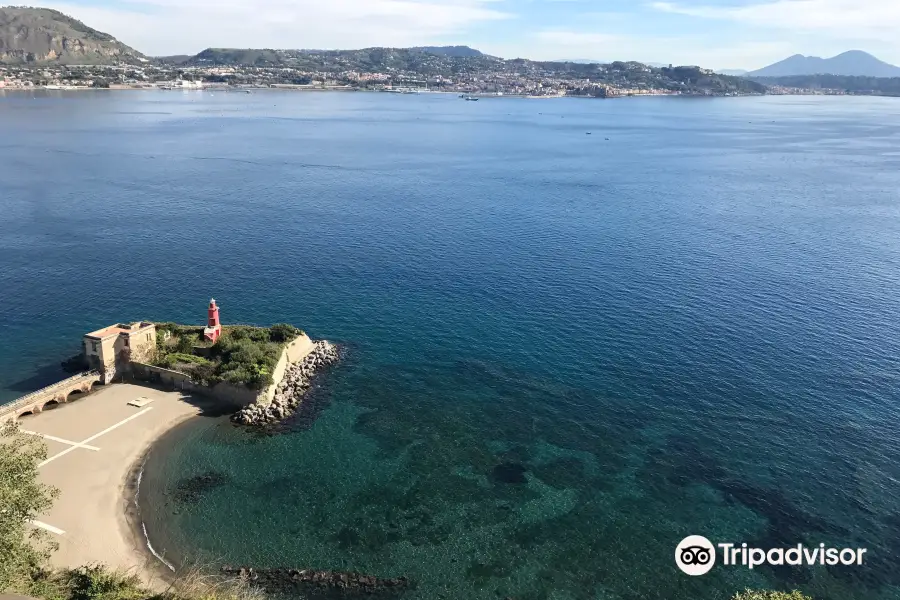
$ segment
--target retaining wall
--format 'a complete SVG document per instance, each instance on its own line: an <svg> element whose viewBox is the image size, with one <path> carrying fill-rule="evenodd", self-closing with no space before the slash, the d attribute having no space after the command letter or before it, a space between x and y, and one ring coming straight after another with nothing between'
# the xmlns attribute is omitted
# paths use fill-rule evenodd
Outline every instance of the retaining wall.
<svg viewBox="0 0 900 600"><path fill-rule="evenodd" d="M313 341L304 333L297 338L285 347L280 358L273 371L273 384L266 388L259 396L256 401L266 404L270 403L274 398L275 393L278 386L284 377L287 368L289 364L300 361L308 355L314 348Z"/></svg>

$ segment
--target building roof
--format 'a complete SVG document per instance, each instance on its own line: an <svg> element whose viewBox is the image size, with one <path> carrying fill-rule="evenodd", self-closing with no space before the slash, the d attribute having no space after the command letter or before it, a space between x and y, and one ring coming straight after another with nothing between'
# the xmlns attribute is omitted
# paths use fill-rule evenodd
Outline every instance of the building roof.
<svg viewBox="0 0 900 600"><path fill-rule="evenodd" d="M138 323L126 324L115 324L87 334L86 333L85 337L96 339L103 339L114 335L135 333L133 332L141 331L154 326L153 323L145 322L136 322Z"/></svg>

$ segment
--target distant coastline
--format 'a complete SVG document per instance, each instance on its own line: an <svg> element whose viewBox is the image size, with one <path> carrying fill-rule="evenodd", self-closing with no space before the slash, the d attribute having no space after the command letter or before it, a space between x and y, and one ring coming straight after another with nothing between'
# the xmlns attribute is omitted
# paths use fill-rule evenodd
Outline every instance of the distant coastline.
<svg viewBox="0 0 900 600"><path fill-rule="evenodd" d="M429 89L402 90L396 89L376 89L363 87L341 86L322 87L318 86L285 84L232 86L217 84L188 88L167 87L162 85L114 84L107 87L65 85L0 86L0 96L6 92L18 93L40 91L44 92L149 91L182 92L182 94L202 92L240 94L282 91L320 93L331 92L354 93L378 93L404 95L460 95L457 91ZM746 93L707 94L657 90L651 91L636 91L627 93L606 95L575 94L541 95L521 93L500 93L474 92L465 95L482 99L518 98L523 99L550 99L571 98L594 99L614 99L644 97L680 97L684 98L786 96L837 96L900 97L900 89L896 92L872 90L854 90L832 88L796 87L785 85L771 85L765 94Z"/></svg>
<svg viewBox="0 0 900 600"><path fill-rule="evenodd" d="M282 85L267 87L261 86L255 87L251 86L237 88L212 86L190 89L168 89L157 86L112 85L104 88L81 86L53 86L0 87L0 95L6 92L21 93L38 91L45 92L83 92L140 91L179 92L189 94L205 92L234 94L284 91L318 93L336 92L347 93L369 93L407 95L433 95L458 96L456 91L430 90L418 90L410 92L400 92L365 88L331 87L325 88L317 87ZM547 95L472 93L467 96L483 99L577 99L606 100L648 97L680 97L684 98L735 97L757 97L765 94L732 94L712 95L657 91L644 93L633 93L605 96L577 95Z"/></svg>

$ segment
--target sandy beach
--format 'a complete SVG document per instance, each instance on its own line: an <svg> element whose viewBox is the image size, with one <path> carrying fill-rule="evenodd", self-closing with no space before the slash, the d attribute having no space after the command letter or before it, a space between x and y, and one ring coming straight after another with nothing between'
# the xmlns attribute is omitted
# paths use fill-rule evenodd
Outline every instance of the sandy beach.
<svg viewBox="0 0 900 600"><path fill-rule="evenodd" d="M28 433L41 436L48 447L48 456L39 469L41 481L59 488L60 494L51 510L34 521L34 525L49 531L59 547L51 559L55 567L70 567L99 563L136 573L149 585L158 588L165 584L169 572L163 564L151 554L141 530L141 524L134 499L136 477L145 454L159 437L183 421L201 413L202 403L189 395L130 384L112 384L80 399L20 420L20 427ZM129 405L133 401L142 406Z"/></svg>

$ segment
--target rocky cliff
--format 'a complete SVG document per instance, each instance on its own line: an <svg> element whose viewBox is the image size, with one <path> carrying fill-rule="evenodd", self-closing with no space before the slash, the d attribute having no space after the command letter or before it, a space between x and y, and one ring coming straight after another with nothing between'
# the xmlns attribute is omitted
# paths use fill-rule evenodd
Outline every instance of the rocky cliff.
<svg viewBox="0 0 900 600"><path fill-rule="evenodd" d="M57 63L72 64L113 64L121 62L135 63L142 59L143 55L107 34L90 28L81 22L54 10L41 8L0 7L0 63L13 64Z"/></svg>

